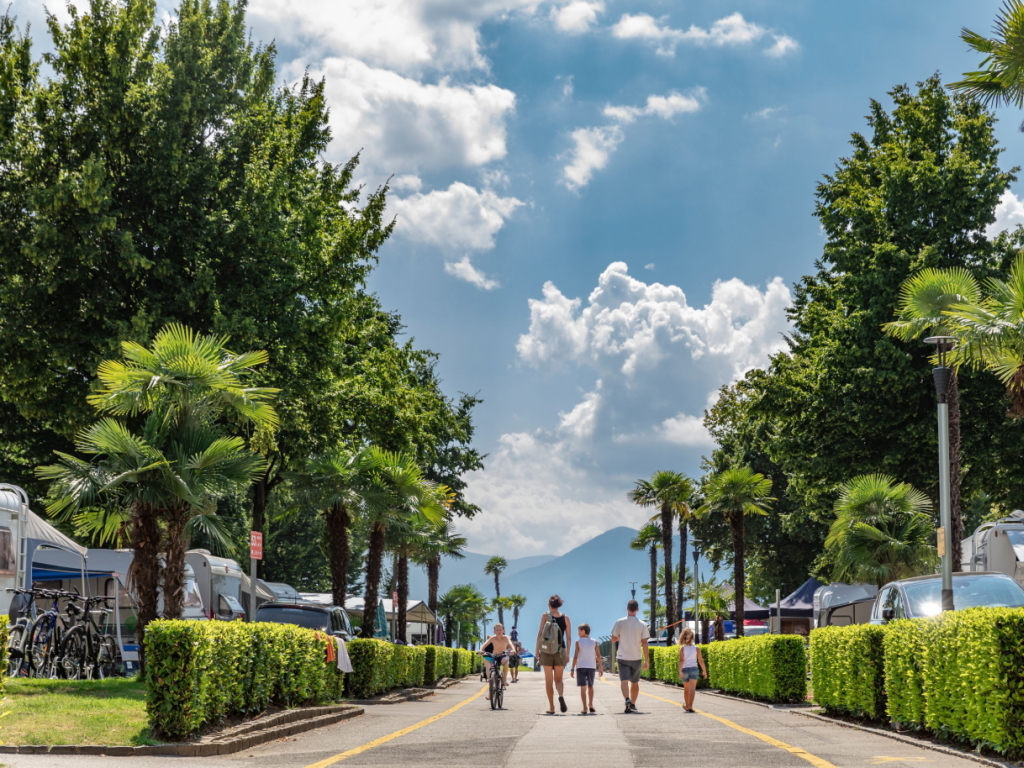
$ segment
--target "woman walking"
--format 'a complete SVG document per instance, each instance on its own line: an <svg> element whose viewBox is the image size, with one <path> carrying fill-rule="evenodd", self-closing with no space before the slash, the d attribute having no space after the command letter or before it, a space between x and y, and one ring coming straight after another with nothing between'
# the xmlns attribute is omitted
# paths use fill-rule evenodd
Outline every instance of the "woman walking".
<svg viewBox="0 0 1024 768"><path fill-rule="evenodd" d="M707 672L700 648L694 645L694 634L691 629L687 628L682 631L680 638L679 669L679 679L684 683L684 692L685 712L694 713L693 706L697 682L701 673L707 678Z"/></svg>
<svg viewBox="0 0 1024 768"><path fill-rule="evenodd" d="M571 622L569 617L559 612L563 602L558 595L552 595L548 602L548 612L542 615L535 647L537 651L540 664L544 671L546 692L548 700L547 715L555 715L554 696L557 689L560 712L565 713L567 709L563 694L563 672L568 660L566 639L571 631Z"/></svg>

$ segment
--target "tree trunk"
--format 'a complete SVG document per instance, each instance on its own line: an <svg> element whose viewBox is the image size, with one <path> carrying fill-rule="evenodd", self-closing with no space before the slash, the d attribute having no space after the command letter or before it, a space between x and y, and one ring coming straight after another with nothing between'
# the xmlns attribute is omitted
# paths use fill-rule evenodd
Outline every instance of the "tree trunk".
<svg viewBox="0 0 1024 768"><path fill-rule="evenodd" d="M364 600L363 617L360 636L364 638L373 638L376 613L379 599L379 589L386 538L386 528L380 523L374 523L371 529L368 546Z"/></svg>
<svg viewBox="0 0 1024 768"><path fill-rule="evenodd" d="M409 590L409 560L407 554L401 554L397 561L397 584L398 606L396 606L397 616L397 638L409 643L407 630L408 626L407 605Z"/></svg>
<svg viewBox="0 0 1024 768"><path fill-rule="evenodd" d="M735 605L734 618L737 637L742 637L744 633L743 628L745 601L745 583L744 560L745 551L744 530L744 518L742 512L732 512L729 517L732 530L734 554L734 601Z"/></svg>
<svg viewBox="0 0 1024 768"><path fill-rule="evenodd" d="M336 504L327 511L326 519L329 553L329 561L332 583L332 600L335 605L344 607L347 596L349 556L349 529L351 522L349 513L344 504Z"/></svg>
<svg viewBox="0 0 1024 768"><path fill-rule="evenodd" d="M498 614L498 623L504 625L503 610L500 601L501 596L500 591L499 573L495 571L494 575L496 598L496 606Z"/></svg>
<svg viewBox="0 0 1024 768"><path fill-rule="evenodd" d="M682 517L679 524L680 534L680 543L679 572L677 576L677 596L676 601L678 609L677 611L678 615L677 620L682 621L685 617L683 606L686 577L688 533L688 522Z"/></svg>
<svg viewBox="0 0 1024 768"><path fill-rule="evenodd" d="M700 623L701 637L700 643L705 645L708 643L709 637L709 621L706 619L702 619Z"/></svg>
<svg viewBox="0 0 1024 768"><path fill-rule="evenodd" d="M439 583L439 574L441 566L441 558L439 554L427 562L426 568L428 580L428 607L434 616L437 617L437 610ZM436 631L431 624L431 643L436 642Z"/></svg>
<svg viewBox="0 0 1024 768"><path fill-rule="evenodd" d="M158 617L160 565L159 558L161 538L158 510L149 505L139 504L133 509L131 521L130 534L133 557L129 570L130 582L138 607L136 637L140 651L144 651L143 637L146 625ZM144 657L140 657L142 662L144 670Z"/></svg>
<svg viewBox="0 0 1024 768"><path fill-rule="evenodd" d="M963 520L961 512L960 479L961 437L960 433L961 417L958 378L955 370L950 379L947 395L949 422L951 513L951 532L948 532L947 545L951 545L953 572L961 572L961 543L964 536Z"/></svg>
<svg viewBox="0 0 1024 768"><path fill-rule="evenodd" d="M650 581L650 638L657 639L656 629L657 601L657 549L656 545L652 543L650 547L650 566L651 570Z"/></svg>
<svg viewBox="0 0 1024 768"><path fill-rule="evenodd" d="M180 506L167 511L165 559L163 573L164 619L180 619L183 611L185 554L187 547L187 538L186 527L192 512L186 507Z"/></svg>
<svg viewBox="0 0 1024 768"><path fill-rule="evenodd" d="M674 629L671 625L676 621L674 603L674 588L672 576L673 566L672 548L673 516L671 508L666 503L661 510L661 527L664 567L666 573L665 594L666 624L668 624L666 645L673 645Z"/></svg>
<svg viewBox="0 0 1024 768"><path fill-rule="evenodd" d="M451 648L453 641L452 637L453 629L453 618L451 614L445 615L445 647Z"/></svg>

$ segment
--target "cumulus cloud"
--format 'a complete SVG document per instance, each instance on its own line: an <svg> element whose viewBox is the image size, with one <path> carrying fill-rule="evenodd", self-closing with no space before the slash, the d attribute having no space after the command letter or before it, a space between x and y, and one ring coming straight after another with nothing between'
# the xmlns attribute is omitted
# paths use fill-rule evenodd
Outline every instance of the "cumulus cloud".
<svg viewBox="0 0 1024 768"><path fill-rule="evenodd" d="M563 6L551 9L551 17L557 29L572 34L581 34L587 32L596 24L598 16L603 13L605 7L603 2L591 2L587 0L574 0Z"/></svg>
<svg viewBox="0 0 1024 768"><path fill-rule="evenodd" d="M703 416L686 415L682 413L664 420L659 427L658 434L667 442L685 446L710 447L714 445L714 440L703 423Z"/></svg>
<svg viewBox="0 0 1024 768"><path fill-rule="evenodd" d="M693 24L686 30L672 28L661 19L657 19L647 14L633 14L625 13L612 28L612 33L615 38L641 40L654 45L658 55L674 56L678 46L684 43L722 47L749 45L762 39L769 34L769 30L755 23L747 21L739 12L715 21L708 29ZM774 57L782 56L797 49L798 45L796 41L784 35L773 35L775 43L764 53Z"/></svg>
<svg viewBox="0 0 1024 768"><path fill-rule="evenodd" d="M632 123L640 116L657 116L667 120L675 115L681 113L695 112L699 110L706 95L705 88L696 88L691 95L684 95L677 92L672 92L665 96L649 95L645 107L621 106L606 105L602 114L621 123Z"/></svg>
<svg viewBox="0 0 1024 768"><path fill-rule="evenodd" d="M996 219L986 230L986 236L993 238L1002 231L1011 230L1024 223L1024 200L1016 196L1011 190L1007 189L1002 195L995 211Z"/></svg>
<svg viewBox="0 0 1024 768"><path fill-rule="evenodd" d="M470 283L483 290L492 290L501 286L497 281L487 277L472 264L468 256L465 256L457 262L445 262L445 271L449 274Z"/></svg>
<svg viewBox="0 0 1024 768"><path fill-rule="evenodd" d="M419 192L403 198L392 198L389 203L391 212L397 217L396 234L413 241L435 245L447 250L486 250L495 247L495 237L510 216L524 203L517 198L500 196L490 189L479 190L461 182L454 182L446 190L435 190L428 193Z"/></svg>
<svg viewBox="0 0 1024 768"><path fill-rule="evenodd" d="M313 76L326 76L326 89L333 137L332 155L346 159L365 147L363 159L369 167L385 172L415 173L423 169L479 166L506 156L506 119L515 109L515 93L495 85L454 85L445 80L435 84L426 84L391 71L372 67L354 58L329 58Z"/></svg>

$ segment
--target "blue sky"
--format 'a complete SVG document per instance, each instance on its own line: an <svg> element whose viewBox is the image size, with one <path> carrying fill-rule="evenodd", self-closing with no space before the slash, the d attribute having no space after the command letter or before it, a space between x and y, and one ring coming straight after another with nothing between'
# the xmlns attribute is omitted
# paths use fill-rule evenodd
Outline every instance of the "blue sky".
<svg viewBox="0 0 1024 768"><path fill-rule="evenodd" d="M939 70L947 83L979 63L958 38L960 27L989 31L999 0L864 0L844 3L804 0L567 0L249 0L255 39L277 41L282 79L293 80L306 68L327 78L334 138L328 157L339 161L363 149L362 180L373 187L392 176L397 229L370 284L388 308L399 311L419 344L442 354L440 371L449 392L477 392L485 400L476 413L479 447L490 454L485 470L471 478L468 494L485 512L462 527L475 551L515 556L562 552L615 525L637 525L647 515L624 500L633 480L665 467L699 475L700 457L712 448L699 420L717 389L781 349L790 285L811 270L824 242L813 212L815 186L847 151L850 132L862 130L870 98L884 101L893 85L919 81ZM998 127L1006 167L1021 161L1020 115L1009 109ZM999 208L1000 227L1024 220L1024 205L1010 194ZM13 0L12 12L41 30L38 0Z"/></svg>

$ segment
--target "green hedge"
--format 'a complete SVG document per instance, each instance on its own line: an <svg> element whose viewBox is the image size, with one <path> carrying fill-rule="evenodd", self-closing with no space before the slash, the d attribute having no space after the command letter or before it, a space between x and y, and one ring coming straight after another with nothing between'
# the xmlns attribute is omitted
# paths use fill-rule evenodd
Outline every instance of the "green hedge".
<svg viewBox="0 0 1024 768"><path fill-rule="evenodd" d="M450 677L454 667L454 649L437 646L425 646L424 671L424 680L427 685L432 685L442 678Z"/></svg>
<svg viewBox="0 0 1024 768"><path fill-rule="evenodd" d="M893 721L903 727L922 728L925 724L925 706L923 670L925 634L931 623L911 620L898 620L885 625L884 644L884 670L887 699L887 713Z"/></svg>
<svg viewBox="0 0 1024 768"><path fill-rule="evenodd" d="M472 651L464 649L454 649L453 670L452 677L460 678L470 675L479 670L479 666L481 659L479 655Z"/></svg>
<svg viewBox="0 0 1024 768"><path fill-rule="evenodd" d="M205 724L219 720L231 714L260 711L271 704L286 706L333 701L340 698L344 677L333 663L327 664L325 641L316 637L313 631L291 625L267 623L172 621L161 620L148 624L144 639L147 668L147 710L151 725L159 735L178 738L192 734Z"/></svg>
<svg viewBox="0 0 1024 768"><path fill-rule="evenodd" d="M4 696L6 675L8 663L8 632L6 622L0 622L0 697Z"/></svg>
<svg viewBox="0 0 1024 768"><path fill-rule="evenodd" d="M712 684L724 691L773 702L803 702L806 698L806 681L807 657L803 637L796 635L763 635L713 643L701 648L712 675Z"/></svg>
<svg viewBox="0 0 1024 768"><path fill-rule="evenodd" d="M879 719L886 713L886 678L884 664L883 639L887 632L882 626L866 625L832 626L813 630L810 637L812 685L814 700L828 711Z"/></svg>
<svg viewBox="0 0 1024 768"><path fill-rule="evenodd" d="M650 649L653 662L650 666L653 671L653 678L665 682L674 684L679 682L678 669L680 645L665 647L654 647Z"/></svg>

